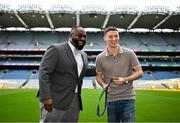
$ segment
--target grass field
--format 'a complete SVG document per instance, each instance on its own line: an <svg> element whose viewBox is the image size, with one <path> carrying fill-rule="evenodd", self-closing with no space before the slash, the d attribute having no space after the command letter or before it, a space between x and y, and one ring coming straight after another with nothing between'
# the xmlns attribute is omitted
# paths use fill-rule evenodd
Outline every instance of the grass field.
<svg viewBox="0 0 180 123"><path fill-rule="evenodd" d="M180 92L176 91L160 91L140 90L136 90L136 122L180 122ZM24 89L17 90L13 89L9 90L5 89L1 89L0 92L0 122L39 122L39 103L37 98L35 97L36 95L37 90L33 89ZM96 108L98 100L99 94L100 96L101 91L100 89L94 90L96 89L83 89L82 94L84 109L81 113L80 116L80 122L106 122L107 120L106 114L102 117L97 117L96 114Z"/></svg>

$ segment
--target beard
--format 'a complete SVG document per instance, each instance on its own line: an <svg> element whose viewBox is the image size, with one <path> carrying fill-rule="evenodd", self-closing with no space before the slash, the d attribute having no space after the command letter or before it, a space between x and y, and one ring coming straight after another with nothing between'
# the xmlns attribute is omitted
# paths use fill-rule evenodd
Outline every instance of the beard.
<svg viewBox="0 0 180 123"><path fill-rule="evenodd" d="M86 41L82 40L84 41L79 40L74 38L74 39L71 40L72 45L77 49L80 50L82 50L84 46ZM82 44L82 42L83 42L83 43Z"/></svg>

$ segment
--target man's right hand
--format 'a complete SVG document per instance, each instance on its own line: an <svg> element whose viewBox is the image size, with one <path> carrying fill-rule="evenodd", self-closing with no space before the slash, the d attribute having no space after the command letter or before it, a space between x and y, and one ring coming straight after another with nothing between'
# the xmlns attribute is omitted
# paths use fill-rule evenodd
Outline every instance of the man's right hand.
<svg viewBox="0 0 180 123"><path fill-rule="evenodd" d="M44 108L49 112L51 112L53 108L53 102L52 98L47 99L43 100Z"/></svg>
<svg viewBox="0 0 180 123"><path fill-rule="evenodd" d="M102 86L103 90L109 85L104 83ZM108 93L112 92L111 88L109 86L107 91Z"/></svg>

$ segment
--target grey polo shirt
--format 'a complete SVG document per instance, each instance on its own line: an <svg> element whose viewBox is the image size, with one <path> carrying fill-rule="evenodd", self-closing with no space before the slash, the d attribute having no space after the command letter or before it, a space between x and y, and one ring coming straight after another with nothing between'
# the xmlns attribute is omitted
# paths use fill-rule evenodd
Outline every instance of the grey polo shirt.
<svg viewBox="0 0 180 123"><path fill-rule="evenodd" d="M133 72L133 67L140 66L140 64L136 55L132 50L119 46L119 48L118 52L116 56L114 56L108 52L107 48L96 57L96 72L101 72L103 75L105 83L109 83L111 78L115 76L122 77L126 77L132 74ZM119 86L112 82L110 86L112 92L108 93L108 102L119 100L122 100L135 99L135 92L133 87L133 83L131 82L127 84L122 84L124 85Z"/></svg>

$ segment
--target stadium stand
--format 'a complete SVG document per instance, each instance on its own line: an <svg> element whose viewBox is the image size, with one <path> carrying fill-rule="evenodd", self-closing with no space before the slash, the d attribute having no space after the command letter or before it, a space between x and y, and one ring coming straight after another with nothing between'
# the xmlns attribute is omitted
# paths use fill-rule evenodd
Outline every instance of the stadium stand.
<svg viewBox="0 0 180 123"><path fill-rule="evenodd" d="M75 7L68 5L64 5L57 3L52 4L47 10L43 10L43 5L35 4L24 4L20 3L15 5L13 12L10 3L0 3L0 80L3 87L12 82L11 85L18 87L37 87L38 79L38 70L41 59L47 47L54 43L60 43L68 40L69 29L67 32L66 28L71 28L72 26L79 25L85 28L95 28L99 31L87 31L87 43L84 50L87 52L89 61L89 68L94 68L87 72L85 80L93 83L84 85L86 87L90 86L96 87L95 82L95 61L96 55L100 53L106 46L103 40L103 30L108 26L115 26L119 28L123 28L125 30L119 32L122 46L130 48L136 52L144 71L144 77L140 79L140 82L146 80L153 81L149 83L151 88L157 86L152 82L167 79L177 79L179 82L180 74L180 33L179 29L180 25L179 20L180 7L177 5L176 9L170 10L170 6L149 5L143 6L144 10L138 10L139 6L135 5L131 6L127 5L115 5L107 8L101 5L87 5L79 7ZM135 29L137 28L149 29L149 32L132 32L131 29ZM33 28L48 28L48 31L33 31ZM160 87L171 87L165 84L159 83ZM171 29L171 32L163 32L162 29ZM16 28L13 32L7 29L12 27ZM156 32L155 29L160 29L160 32ZM17 28L25 28L22 30L17 30ZM142 86L138 81L136 85ZM56 31L61 27L62 31ZM80 10L76 10L75 8L81 8ZM175 87L179 87L178 83ZM148 85L143 85L145 87Z"/></svg>

